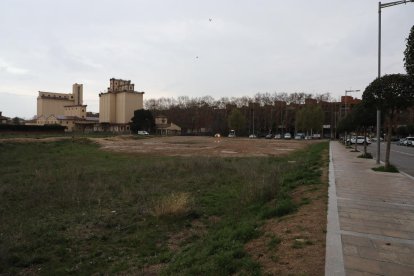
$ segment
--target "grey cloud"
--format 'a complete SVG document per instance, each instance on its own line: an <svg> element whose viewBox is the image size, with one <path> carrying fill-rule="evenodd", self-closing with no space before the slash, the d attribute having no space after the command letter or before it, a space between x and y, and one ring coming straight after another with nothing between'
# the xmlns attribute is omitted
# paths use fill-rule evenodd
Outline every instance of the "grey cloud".
<svg viewBox="0 0 414 276"><path fill-rule="evenodd" d="M0 64L1 78L0 91L35 94L39 90L69 91L73 82L84 82L85 97L91 101L90 108L97 112L96 98L99 92L105 90L110 76L131 79L136 85L137 89L146 91L145 97L174 96L182 95L201 96L208 94L214 97L249 95L259 92L287 91L332 92L333 96L338 97L351 86L362 90L376 76L377 22L377 1L371 0L328 1L318 0L279 1L261 0L200 1L184 0L176 1L156 0L152 1L118 0L61 1L43 0L2 0L0 4L0 32L5 35L7 42L0 44L0 52L7 60L8 66ZM391 8L384 13L384 72L403 70L401 57L409 27L414 24L412 18L414 3L406 6ZM22 80L13 92L9 89L17 82L10 70L24 70L32 76Z"/></svg>

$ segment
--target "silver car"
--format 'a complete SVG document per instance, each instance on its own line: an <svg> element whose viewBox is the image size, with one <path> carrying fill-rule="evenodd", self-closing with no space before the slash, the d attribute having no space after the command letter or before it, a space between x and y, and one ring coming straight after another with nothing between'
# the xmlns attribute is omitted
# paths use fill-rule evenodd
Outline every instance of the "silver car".
<svg viewBox="0 0 414 276"><path fill-rule="evenodd" d="M352 143L350 144L355 144L355 142L358 144L363 144L364 142L364 136L359 136L355 137L356 136L352 137L350 141ZM371 144L371 142L370 138L366 137L366 142L367 144Z"/></svg>
<svg viewBox="0 0 414 276"><path fill-rule="evenodd" d="M405 146L414 146L414 137L406 137L404 143Z"/></svg>

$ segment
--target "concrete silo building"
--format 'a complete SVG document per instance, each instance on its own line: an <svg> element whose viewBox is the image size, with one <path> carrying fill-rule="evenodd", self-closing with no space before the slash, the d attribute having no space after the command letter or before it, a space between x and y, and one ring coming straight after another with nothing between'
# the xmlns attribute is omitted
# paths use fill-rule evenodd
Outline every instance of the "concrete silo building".
<svg viewBox="0 0 414 276"><path fill-rule="evenodd" d="M126 132L130 130L129 122L134 115L134 110L143 109L143 96L144 92L140 92L134 91L134 84L132 84L130 80L125 80L112 78L110 81L110 86L107 92L99 94L99 120L102 130L106 131L121 132Z"/></svg>

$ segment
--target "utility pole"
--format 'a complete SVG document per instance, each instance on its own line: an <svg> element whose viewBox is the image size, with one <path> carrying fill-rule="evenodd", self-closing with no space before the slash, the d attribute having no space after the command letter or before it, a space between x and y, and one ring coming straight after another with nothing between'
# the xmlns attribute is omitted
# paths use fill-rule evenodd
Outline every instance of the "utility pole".
<svg viewBox="0 0 414 276"><path fill-rule="evenodd" d="M255 132L255 129L254 122L255 124L254 120L255 122L254 113L254 106L252 110L253 122L253 127L252 125L253 131L253 136Z"/></svg>

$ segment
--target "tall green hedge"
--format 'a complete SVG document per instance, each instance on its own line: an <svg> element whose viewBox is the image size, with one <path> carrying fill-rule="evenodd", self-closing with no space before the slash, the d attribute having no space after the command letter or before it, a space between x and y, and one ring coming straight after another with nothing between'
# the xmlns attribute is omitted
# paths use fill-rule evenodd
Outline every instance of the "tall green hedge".
<svg viewBox="0 0 414 276"><path fill-rule="evenodd" d="M57 125L44 125L40 126L36 125L20 125L4 124L0 124L0 132L6 132L10 131L17 132L64 132L64 131L66 127L65 126Z"/></svg>

